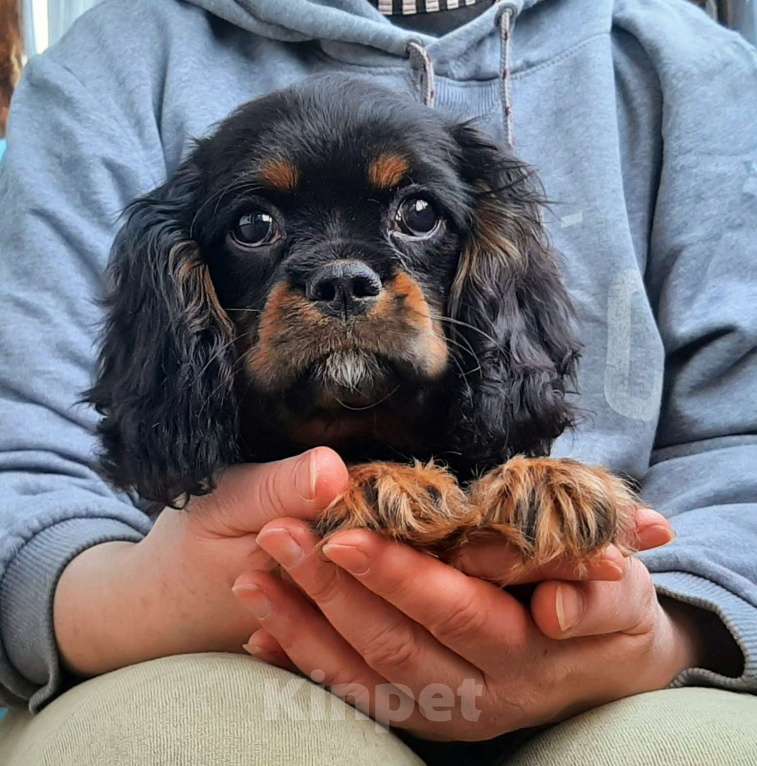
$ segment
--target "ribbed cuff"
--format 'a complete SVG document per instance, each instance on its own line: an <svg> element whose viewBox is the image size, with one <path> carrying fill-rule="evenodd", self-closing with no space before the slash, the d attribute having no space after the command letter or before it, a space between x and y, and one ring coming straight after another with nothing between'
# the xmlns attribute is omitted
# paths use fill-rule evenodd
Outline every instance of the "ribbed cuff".
<svg viewBox="0 0 757 766"><path fill-rule="evenodd" d="M653 580L659 594L716 613L733 637L744 656L744 673L738 678L730 678L705 669L693 668L683 671L673 682L673 687L692 686L710 686L736 691L757 692L757 608L725 588L699 576L681 572L653 573Z"/></svg>
<svg viewBox="0 0 757 766"><path fill-rule="evenodd" d="M65 567L76 555L97 544L113 541L138 542L144 534L121 521L103 517L89 517L64 520L44 529L31 538L18 552L8 566L0 586L0 636L7 659L18 675L15 685L6 684L12 693L29 700L29 710L36 712L61 691L65 678L62 670L54 633L53 616L53 599L58 580Z"/></svg>

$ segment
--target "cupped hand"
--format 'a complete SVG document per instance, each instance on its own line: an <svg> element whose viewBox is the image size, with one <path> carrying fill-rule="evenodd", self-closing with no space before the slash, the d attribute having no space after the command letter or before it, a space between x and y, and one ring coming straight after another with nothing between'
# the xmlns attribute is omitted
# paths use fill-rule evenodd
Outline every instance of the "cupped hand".
<svg viewBox="0 0 757 766"><path fill-rule="evenodd" d="M366 531L352 531L335 534L323 547L308 525L293 519L278 519L262 528L257 544L286 570L292 583L262 571L248 571L237 579L233 591L261 624L246 646L249 652L278 665L293 666L380 721L409 730L419 736L438 739L483 740L512 730L556 721L606 701L666 686L681 670L697 662L698 644L659 604L648 572L636 558L624 559L608 551L610 580L568 583L582 598L578 609L560 583L548 581L537 586L532 601L534 613L506 591L429 556Z"/></svg>
<svg viewBox="0 0 757 766"><path fill-rule="evenodd" d="M109 542L93 546L72 559L59 578L54 600L54 625L58 646L67 668L80 675L94 675L156 657L188 652L237 651L258 623L235 600L229 589L241 570L268 570L276 564L256 545L256 535L265 524L280 516L313 519L345 488L348 477L346 468L336 453L326 448L319 448L277 463L236 465L224 472L211 495L193 498L185 510L164 509L145 538L137 543Z"/></svg>
<svg viewBox="0 0 757 766"><path fill-rule="evenodd" d="M586 561L578 563L568 559L556 560L543 567L536 567L524 561L517 550L504 539L488 538L486 540L468 543L457 550L451 564L469 574L504 585L514 585L532 583L548 580L616 580L622 578L625 568L625 558L618 549L612 544ZM668 521L660 514L650 508L640 507L636 510L630 542L635 550L642 551L662 546L671 541L673 533Z"/></svg>

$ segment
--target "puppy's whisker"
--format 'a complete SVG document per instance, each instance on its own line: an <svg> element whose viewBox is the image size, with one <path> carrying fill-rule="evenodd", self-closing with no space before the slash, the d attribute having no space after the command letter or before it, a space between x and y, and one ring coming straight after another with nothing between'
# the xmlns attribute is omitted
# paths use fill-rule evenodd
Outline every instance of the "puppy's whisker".
<svg viewBox="0 0 757 766"><path fill-rule="evenodd" d="M479 328L464 321L441 315L430 315L431 318L440 321L447 322L456 326L460 326L472 330L476 332L492 343L496 346L502 345L495 338Z"/></svg>
<svg viewBox="0 0 757 766"><path fill-rule="evenodd" d="M467 376L480 369L480 365L473 370L469 371L464 370L461 363L453 353L450 358L457 369L460 375L461 384L470 389L470 385L467 380Z"/></svg>
<svg viewBox="0 0 757 766"><path fill-rule="evenodd" d="M459 340L455 338L439 335L432 330L437 337L450 343L464 350L476 359L479 369L481 364L478 356L469 340L464 336L459 336ZM453 320L452 318L433 314L416 309L408 306L406 310L425 319L454 322L459 322L459 320ZM460 344L465 343L465 348ZM474 327L472 329L479 329Z"/></svg>
<svg viewBox="0 0 757 766"><path fill-rule="evenodd" d="M475 351L466 339L467 347L457 340L438 333L432 329L431 331L434 337L459 349L474 358L478 366L476 369L468 372L470 374L480 368L480 361ZM381 328L381 335L386 336L404 339L408 337L406 333L400 331L387 328ZM457 361L453 354L452 356L453 360Z"/></svg>
<svg viewBox="0 0 757 766"><path fill-rule="evenodd" d="M479 371L482 367L481 363L475 351L471 348L467 348L452 338L434 333L436 337L465 353L473 357L477 366L469 370L465 370L462 365L461 361L456 353L451 353L449 357L459 372L461 384L470 389L470 384L467 380L467 376L471 375Z"/></svg>
<svg viewBox="0 0 757 766"><path fill-rule="evenodd" d="M365 406L359 407L349 406L336 397L334 397L338 404L343 408L350 411L359 412L370 410L376 408L390 399L401 388L398 384L395 388L378 401Z"/></svg>
<svg viewBox="0 0 757 766"><path fill-rule="evenodd" d="M435 332L434 334L441 339L459 348L475 358L478 363L480 361L476 352L469 340L464 336L455 337L447 336L443 334L438 334Z"/></svg>
<svg viewBox="0 0 757 766"><path fill-rule="evenodd" d="M471 329L478 330L478 329L459 320L444 315L431 313L431 312L418 309L408 305L405 310L410 313L412 313L422 319L446 322L453 324L461 324L471 328Z"/></svg>
<svg viewBox="0 0 757 766"><path fill-rule="evenodd" d="M399 261L401 265L405 272L410 272L410 268L404 254L394 247L394 255Z"/></svg>
<svg viewBox="0 0 757 766"><path fill-rule="evenodd" d="M219 347L215 351L210 357L202 368L198 372L195 376L194 380L196 380L204 374L213 362L214 362L238 341L253 333L253 330L248 330L236 336Z"/></svg>
<svg viewBox="0 0 757 766"><path fill-rule="evenodd" d="M448 343L469 355L472 356L476 363L476 367L466 371L464 371L460 362L457 358L455 354L451 354L450 357L457 366L461 374L465 377L479 371L482 367L481 363L476 353L460 344L450 338L444 338Z"/></svg>
<svg viewBox="0 0 757 766"><path fill-rule="evenodd" d="M433 335L440 340L452 346L470 356L472 356L478 363L479 361L477 354L469 342L464 337L460 340L435 331L436 330L431 330Z"/></svg>
<svg viewBox="0 0 757 766"><path fill-rule="evenodd" d="M205 399L199 411L200 415L204 410L208 403L213 399L214 395L226 385L226 381L221 381L218 386L215 387ZM230 370L231 376L236 376L239 367L244 361L244 355L240 355L233 363Z"/></svg>

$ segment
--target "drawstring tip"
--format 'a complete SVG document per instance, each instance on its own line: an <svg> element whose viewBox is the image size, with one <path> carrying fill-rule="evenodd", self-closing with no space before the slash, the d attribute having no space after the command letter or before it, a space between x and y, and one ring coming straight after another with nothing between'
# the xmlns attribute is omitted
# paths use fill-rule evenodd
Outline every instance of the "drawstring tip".
<svg viewBox="0 0 757 766"><path fill-rule="evenodd" d="M503 7L497 18L500 34L500 70L501 98L505 136L508 146L514 146L513 114L512 103L512 75L511 68L512 46L512 33L515 21L516 9L510 4L503 1Z"/></svg>
<svg viewBox="0 0 757 766"><path fill-rule="evenodd" d="M513 116L511 84L512 78L511 67L512 45L512 36L517 10L516 6L506 0L500 0L503 6L497 16L497 22L500 32L500 75L502 111L506 142L512 147L514 143ZM411 40L407 45L407 55L414 70L419 73L419 83L421 88L423 103L433 109L436 98L435 73L432 60L424 44L417 40Z"/></svg>
<svg viewBox="0 0 757 766"><path fill-rule="evenodd" d="M407 51L411 64L416 71L420 73L420 84L422 92L423 104L433 109L436 97L435 76L433 62L425 46L420 41L410 41L407 46Z"/></svg>

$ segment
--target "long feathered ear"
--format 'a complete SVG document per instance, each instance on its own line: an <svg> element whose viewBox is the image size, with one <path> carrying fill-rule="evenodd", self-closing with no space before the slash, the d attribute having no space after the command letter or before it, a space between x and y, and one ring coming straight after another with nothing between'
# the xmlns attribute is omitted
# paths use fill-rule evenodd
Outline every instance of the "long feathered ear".
<svg viewBox="0 0 757 766"><path fill-rule="evenodd" d="M107 316L95 385L85 395L103 417L98 428L104 450L100 460L105 476L119 488L137 491L143 498L179 508L191 494L202 494L212 490L214 473L238 459L237 410L233 376L234 337L232 324L218 301L210 275L197 244L190 239L187 231L200 181L200 172L190 161L184 164L172 181L129 206L125 223L114 242L108 274Z"/></svg>
<svg viewBox="0 0 757 766"><path fill-rule="evenodd" d="M462 382L451 435L464 462L472 466L486 466L515 454L538 455L548 454L552 441L567 427L573 425L573 413L565 397L566 386L573 384L579 349L573 330L573 310L559 272L556 255L550 250L542 220L542 196L529 168L466 123L457 127L454 133L461 150L461 170L474 195L474 214L450 294L448 309L462 344L475 353L478 368Z"/></svg>

